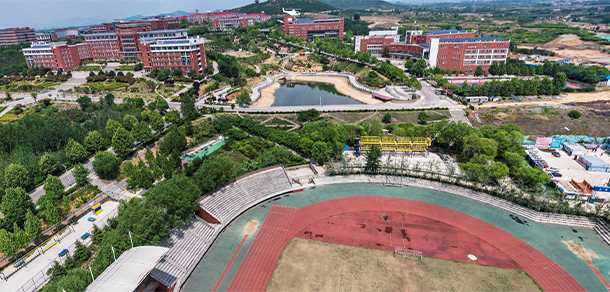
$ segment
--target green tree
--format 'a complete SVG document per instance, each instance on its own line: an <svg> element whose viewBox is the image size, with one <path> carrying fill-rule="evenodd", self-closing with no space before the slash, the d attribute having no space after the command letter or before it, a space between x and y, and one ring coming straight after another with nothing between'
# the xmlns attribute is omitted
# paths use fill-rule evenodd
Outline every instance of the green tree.
<svg viewBox="0 0 610 292"><path fill-rule="evenodd" d="M33 211L35 210L35 207L30 196L21 188L6 188L0 208L4 216L4 226L13 226L15 223L19 226L23 226L26 219L25 216L28 210Z"/></svg>
<svg viewBox="0 0 610 292"><path fill-rule="evenodd" d="M377 145L373 145L370 149L370 150L366 152L365 156L366 158L365 173L378 173L381 167L381 157L382 155L381 150Z"/></svg>
<svg viewBox="0 0 610 292"><path fill-rule="evenodd" d="M135 141L142 142L148 141L148 140L152 138L152 134L151 130L149 126L146 122L142 121L140 121L134 128L132 131L132 137L133 135Z"/></svg>
<svg viewBox="0 0 610 292"><path fill-rule="evenodd" d="M87 155L87 153L84 147L79 143L72 139L69 139L69 140L65 148L65 154L67 159L73 163L75 163L83 160Z"/></svg>
<svg viewBox="0 0 610 292"><path fill-rule="evenodd" d="M160 111L161 112L167 111L169 109L169 105L167 101L163 98L157 98L156 103L156 109Z"/></svg>
<svg viewBox="0 0 610 292"><path fill-rule="evenodd" d="M4 180L6 187L11 188L15 188L19 187L24 188L30 185L30 179L29 174L25 167L19 164L11 164L5 168L4 173Z"/></svg>
<svg viewBox="0 0 610 292"><path fill-rule="evenodd" d="M105 129L107 134L110 139L112 139L112 138L118 129L123 128L123 126L118 122L111 119L110 118L107 122Z"/></svg>
<svg viewBox="0 0 610 292"><path fill-rule="evenodd" d="M180 112L177 110L171 110L166 114L165 119L166 122L174 124L178 122L180 119Z"/></svg>
<svg viewBox="0 0 610 292"><path fill-rule="evenodd" d="M429 115L425 112L423 111L418 114L418 123L422 125L426 125L427 124L429 120Z"/></svg>
<svg viewBox="0 0 610 292"><path fill-rule="evenodd" d="M49 200L48 203L47 201L43 207L42 205L42 210L41 214L47 224L53 226L58 227L58 224L60 224L62 220L61 216L59 214L57 207L53 205Z"/></svg>
<svg viewBox="0 0 610 292"><path fill-rule="evenodd" d="M93 105L91 98L87 96L80 96L77 100L77 102L80 106L82 110L84 110L89 107Z"/></svg>
<svg viewBox="0 0 610 292"><path fill-rule="evenodd" d="M105 104L109 106L113 106L114 104L115 96L111 93L107 93L103 99L100 99L100 103L101 103Z"/></svg>
<svg viewBox="0 0 610 292"><path fill-rule="evenodd" d="M462 154L461 152L460 158L464 161L468 161L472 158L478 155L484 155L490 158L490 159L494 159L497 155L498 143L492 139L484 138L475 135L471 135L464 138L463 141L464 144Z"/></svg>
<svg viewBox="0 0 610 292"><path fill-rule="evenodd" d="M385 123L391 123L392 119L392 115L390 113L386 113L383 115L382 122Z"/></svg>
<svg viewBox="0 0 610 292"><path fill-rule="evenodd" d="M138 169L140 170L136 172L135 183L136 186L142 189L150 189L153 185L155 181L155 178L151 170L145 167Z"/></svg>
<svg viewBox="0 0 610 292"><path fill-rule="evenodd" d="M192 96L188 95L186 95L182 97L180 110L182 114L186 119L190 119L193 120L199 115L197 110L195 106L195 100Z"/></svg>
<svg viewBox="0 0 610 292"><path fill-rule="evenodd" d="M75 179L78 184L82 186L83 185L87 183L87 178L90 172L84 165L79 163L74 167L72 172Z"/></svg>
<svg viewBox="0 0 610 292"><path fill-rule="evenodd" d="M370 130L369 135L374 136L382 136L383 134L383 126L380 120L373 120L371 126Z"/></svg>
<svg viewBox="0 0 610 292"><path fill-rule="evenodd" d="M25 232L28 236L30 238L34 238L38 239L42 231L42 224L40 220L35 216L31 210L27 210L26 217L26 219L24 227Z"/></svg>
<svg viewBox="0 0 610 292"><path fill-rule="evenodd" d="M94 153L104 148L105 144L104 138L102 136L97 130L93 130L95 131L90 131L84 140L84 146L86 150L92 153Z"/></svg>
<svg viewBox="0 0 610 292"><path fill-rule="evenodd" d="M181 220L186 220L193 216L194 211L197 209L197 200L202 194L200 190L193 180L183 175L176 175L170 179L161 182L153 188L148 191L145 196L151 203L158 207L166 209L168 214L175 225L179 224Z"/></svg>
<svg viewBox="0 0 610 292"><path fill-rule="evenodd" d="M123 121L123 126L127 131L131 131L137 124L138 122L137 118L132 115L127 114L127 115L124 116Z"/></svg>
<svg viewBox="0 0 610 292"><path fill-rule="evenodd" d="M40 170L42 174L46 175L55 173L58 169L60 165L55 156L51 155L51 154L47 152L41 156L39 163L39 170Z"/></svg>
<svg viewBox="0 0 610 292"><path fill-rule="evenodd" d="M236 173L235 165L232 161L225 157L218 157L220 158L204 160L194 177L196 183L201 191L205 194L226 183L235 179Z"/></svg>
<svg viewBox="0 0 610 292"><path fill-rule="evenodd" d="M160 132L164 130L164 122L162 117L159 113L155 112L154 112L150 114L149 119L150 120L149 122L152 129L157 132Z"/></svg>
<svg viewBox="0 0 610 292"><path fill-rule="evenodd" d="M65 188L63 184L60 179L52 175L48 175L46 179L43 187L45 194L46 200L51 200L55 206L58 206L63 198L65 192Z"/></svg>
<svg viewBox="0 0 610 292"><path fill-rule="evenodd" d="M100 151L95 154L93 164L92 162L93 169L98 176L103 179L112 180L116 178L119 166L121 162L116 156L109 152L104 151Z"/></svg>
<svg viewBox="0 0 610 292"><path fill-rule="evenodd" d="M17 254L20 249L24 247L24 246L28 241L28 237L26 233L17 226L13 225L14 230L13 234L4 229L0 230L0 252L5 256L11 256Z"/></svg>
<svg viewBox="0 0 610 292"><path fill-rule="evenodd" d="M477 66L479 67L476 67L474 74L476 76L483 76L485 73L481 66Z"/></svg>
<svg viewBox="0 0 610 292"><path fill-rule="evenodd" d="M122 128L119 128L114 135L112 139L112 145L114 152L122 156L127 154L133 149L134 145L134 139L132 135L126 130Z"/></svg>
<svg viewBox="0 0 610 292"><path fill-rule="evenodd" d="M319 119L319 111L315 109L307 109L309 110L299 111L297 114L297 120L301 122L304 122L315 121Z"/></svg>
<svg viewBox="0 0 610 292"><path fill-rule="evenodd" d="M154 154L149 147L146 147L145 156L144 156L146 161L149 166L151 166L155 165L155 156Z"/></svg>
<svg viewBox="0 0 610 292"><path fill-rule="evenodd" d="M561 89L562 90L564 89L567 83L567 77L565 73L561 72L555 74L553 81L553 85L557 88Z"/></svg>
<svg viewBox="0 0 610 292"><path fill-rule="evenodd" d="M583 115L577 110L573 110L569 112L568 111L568 116L573 119L577 119L581 117Z"/></svg>
<svg viewBox="0 0 610 292"><path fill-rule="evenodd" d="M176 126L173 126L170 131L160 143L159 148L160 153L166 156L170 154L175 151L181 152L185 149L187 145L187 141L185 135L181 132L179 130Z"/></svg>

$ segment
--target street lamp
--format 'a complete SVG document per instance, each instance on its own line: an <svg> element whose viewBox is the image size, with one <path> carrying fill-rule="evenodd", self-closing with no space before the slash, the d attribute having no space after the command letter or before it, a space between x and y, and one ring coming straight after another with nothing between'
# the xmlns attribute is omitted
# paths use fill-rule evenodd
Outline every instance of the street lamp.
<svg viewBox="0 0 610 292"><path fill-rule="evenodd" d="M64 167L64 171L66 174L67 179L70 187L71 187L72 184L69 177L69 172L68 174L66 170L67 168L64 164L60 164Z"/></svg>

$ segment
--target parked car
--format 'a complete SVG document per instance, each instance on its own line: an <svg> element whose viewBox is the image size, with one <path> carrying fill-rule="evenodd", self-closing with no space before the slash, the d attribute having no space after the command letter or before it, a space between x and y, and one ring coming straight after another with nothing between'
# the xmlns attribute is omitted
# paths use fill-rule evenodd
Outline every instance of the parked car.
<svg viewBox="0 0 610 292"><path fill-rule="evenodd" d="M551 153L554 157L561 157L561 154L559 152L555 151Z"/></svg>
<svg viewBox="0 0 610 292"><path fill-rule="evenodd" d="M562 177L562 174L557 172L553 172L549 174L549 176L554 177Z"/></svg>
<svg viewBox="0 0 610 292"><path fill-rule="evenodd" d="M555 167L549 167L548 170L554 172L559 172L559 169Z"/></svg>

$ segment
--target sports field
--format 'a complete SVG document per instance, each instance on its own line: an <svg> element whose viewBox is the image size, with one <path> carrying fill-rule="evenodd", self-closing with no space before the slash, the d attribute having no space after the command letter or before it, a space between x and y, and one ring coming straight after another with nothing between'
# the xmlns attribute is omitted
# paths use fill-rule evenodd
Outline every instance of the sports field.
<svg viewBox="0 0 610 292"><path fill-rule="evenodd" d="M523 271L425 257L422 262L414 258L394 257L392 252L317 241L298 238L293 238L282 254L267 291L416 291L541 291L538 285Z"/></svg>

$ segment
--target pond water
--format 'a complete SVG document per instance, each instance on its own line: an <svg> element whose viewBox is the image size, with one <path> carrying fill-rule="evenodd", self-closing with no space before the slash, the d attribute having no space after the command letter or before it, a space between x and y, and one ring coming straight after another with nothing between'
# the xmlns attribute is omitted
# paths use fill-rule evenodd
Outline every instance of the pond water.
<svg viewBox="0 0 610 292"><path fill-rule="evenodd" d="M272 106L293 106L316 105L327 105L350 104L360 104L362 103L345 95L338 92L333 84L329 83L309 82L298 82L289 81L285 82L281 82L281 87L274 92L275 100Z"/></svg>

